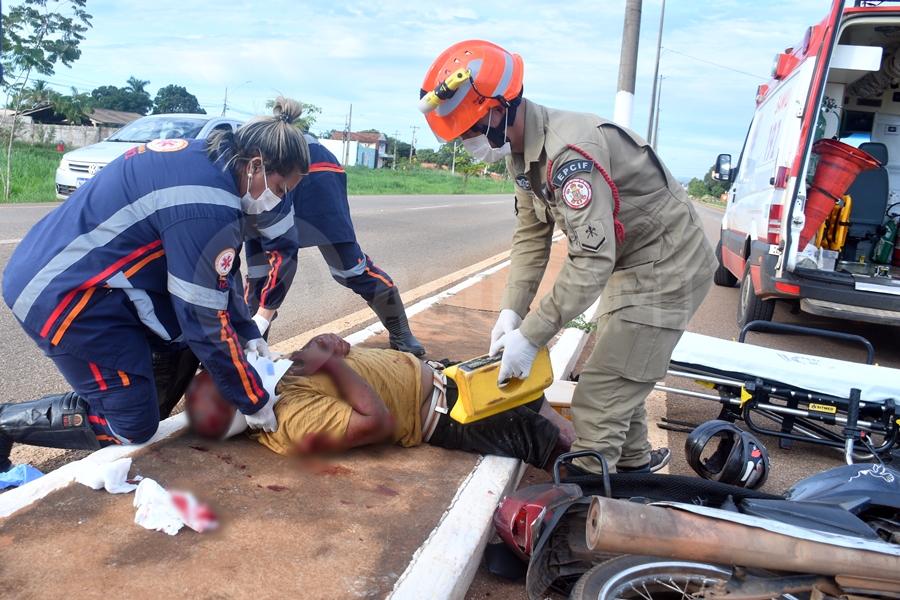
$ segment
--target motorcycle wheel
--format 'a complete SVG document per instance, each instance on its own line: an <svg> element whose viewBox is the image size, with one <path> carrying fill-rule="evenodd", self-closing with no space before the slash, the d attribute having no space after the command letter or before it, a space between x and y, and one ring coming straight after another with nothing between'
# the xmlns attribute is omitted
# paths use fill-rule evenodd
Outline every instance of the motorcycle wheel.
<svg viewBox="0 0 900 600"><path fill-rule="evenodd" d="M626 599L649 600L685 600L702 597L704 591L716 585L719 580L728 581L732 574L731 568L712 564L634 555L626 555L601 563L585 573L576 584L570 596L569 600L605 600ZM797 600L792 596L786 595L780 597L789 600Z"/></svg>

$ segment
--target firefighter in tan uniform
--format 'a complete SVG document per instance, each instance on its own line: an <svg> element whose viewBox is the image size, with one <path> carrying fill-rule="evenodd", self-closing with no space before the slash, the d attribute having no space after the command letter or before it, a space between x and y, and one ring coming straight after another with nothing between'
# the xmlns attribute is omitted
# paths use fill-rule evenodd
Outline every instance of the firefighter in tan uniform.
<svg viewBox="0 0 900 600"><path fill-rule="evenodd" d="M476 159L494 162L505 155L510 174L515 178L517 223L512 246L511 266L490 351L492 355L504 349L500 378L527 376L539 348L547 344L558 331L601 296L596 346L583 369L571 403L577 441L571 449L599 451L614 471L655 471L669 462L669 449L652 450L647 438L645 400L656 382L664 378L673 349L710 288L715 260L699 219L683 189L644 140L629 130L593 115L550 109L522 98L522 58L485 41L466 41L453 46L436 59L425 80L420 106L437 137L447 140L459 137ZM553 287L534 312L527 314L547 265L555 225L567 235L568 255ZM585 471L600 471L599 461L585 457L576 462Z"/></svg>

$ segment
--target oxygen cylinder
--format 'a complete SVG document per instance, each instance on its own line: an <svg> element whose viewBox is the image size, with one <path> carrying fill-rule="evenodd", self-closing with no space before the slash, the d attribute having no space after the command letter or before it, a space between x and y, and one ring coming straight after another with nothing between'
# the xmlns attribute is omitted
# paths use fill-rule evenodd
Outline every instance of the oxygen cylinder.
<svg viewBox="0 0 900 600"><path fill-rule="evenodd" d="M877 241L874 248L872 258L874 262L886 264L892 259L898 227L897 221L893 219L889 219L883 226L885 231Z"/></svg>

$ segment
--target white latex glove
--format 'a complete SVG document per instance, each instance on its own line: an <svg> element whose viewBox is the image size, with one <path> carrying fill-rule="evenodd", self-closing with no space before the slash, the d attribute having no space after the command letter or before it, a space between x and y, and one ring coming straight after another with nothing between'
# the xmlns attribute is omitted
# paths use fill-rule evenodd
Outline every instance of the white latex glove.
<svg viewBox="0 0 900 600"><path fill-rule="evenodd" d="M528 376L539 349L522 335L518 328L502 336L495 344L504 349L498 379L498 383L502 386L512 377L523 379Z"/></svg>
<svg viewBox="0 0 900 600"><path fill-rule="evenodd" d="M268 358L272 356L265 340L262 337L250 340L245 344L245 349L251 352L257 352L260 356Z"/></svg>
<svg viewBox="0 0 900 600"><path fill-rule="evenodd" d="M257 314L252 317L252 319L256 324L260 332L260 335L264 335L268 328L271 321L259 314Z"/></svg>
<svg viewBox="0 0 900 600"><path fill-rule="evenodd" d="M275 432L278 428L278 423L273 408L276 400L270 395L269 400L263 408L251 415L245 415L247 425L252 429L261 429L267 432Z"/></svg>
<svg viewBox="0 0 900 600"><path fill-rule="evenodd" d="M494 357L504 346L498 345L498 341L506 334L517 329L522 325L523 319L514 311L510 309L502 309L495 325L491 333L491 344L489 352L489 356Z"/></svg>

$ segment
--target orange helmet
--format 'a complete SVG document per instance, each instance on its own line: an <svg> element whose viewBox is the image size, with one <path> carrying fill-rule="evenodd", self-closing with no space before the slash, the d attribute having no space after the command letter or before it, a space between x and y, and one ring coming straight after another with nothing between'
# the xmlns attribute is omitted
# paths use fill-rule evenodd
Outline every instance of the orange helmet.
<svg viewBox="0 0 900 600"><path fill-rule="evenodd" d="M521 55L510 53L490 42L478 40L470 40L455 44L440 54L429 69L422 86L421 96L426 97L431 91L432 108L422 105L428 123L435 135L445 141L455 139L470 128L494 107L504 105L518 97L522 90L524 66ZM468 69L469 74L465 81L449 84L453 91L447 96L447 84L452 77L459 77L460 69ZM443 88L442 93L438 92L438 88Z"/></svg>

